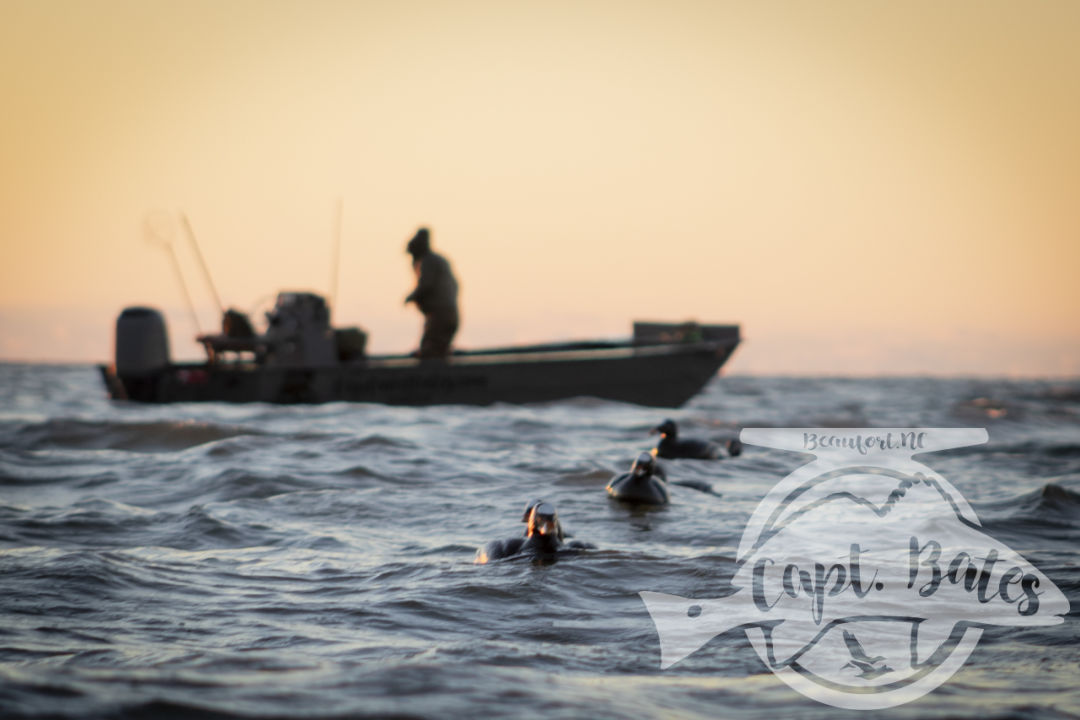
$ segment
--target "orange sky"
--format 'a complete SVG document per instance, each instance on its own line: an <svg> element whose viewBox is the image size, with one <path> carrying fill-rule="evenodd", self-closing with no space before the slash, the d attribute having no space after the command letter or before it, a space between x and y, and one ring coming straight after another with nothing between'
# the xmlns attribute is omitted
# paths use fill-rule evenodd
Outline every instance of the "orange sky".
<svg viewBox="0 0 1080 720"><path fill-rule="evenodd" d="M403 245L419 224L431 225L434 245L452 260L463 286L461 346L627 334L632 318L740 322L747 340L729 367L734 372L1080 375L1080 212L1080 2L493 2L72 1L0 0L0 359L107 361L115 316L125 304L152 304L167 311L175 356L196 357L192 326L166 253L144 240L147 213L187 213L225 303L251 310L280 289L329 290L335 204L343 198L341 273L334 320L367 327L375 351L410 350L419 335L420 315L401 303L413 283ZM177 249L205 331L218 322L210 296L177 229Z"/></svg>

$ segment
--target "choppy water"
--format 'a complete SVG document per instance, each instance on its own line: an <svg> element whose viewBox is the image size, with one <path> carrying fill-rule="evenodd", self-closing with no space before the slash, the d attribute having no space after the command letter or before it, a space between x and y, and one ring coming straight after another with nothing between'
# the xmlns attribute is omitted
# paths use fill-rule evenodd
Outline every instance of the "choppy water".
<svg viewBox="0 0 1080 720"><path fill-rule="evenodd" d="M147 407L108 403L93 368L0 365L0 717L168 717L200 710L227 717L338 717L829 718L849 714L799 696L766 670L743 634L727 633L669 671L660 671L657 634L637 591L656 590L694 597L711 596L731 571L744 523L769 488L803 461L795 455L750 447L736 460L669 463L668 476L712 482L720 497L676 486L671 507L633 512L606 499L603 485L652 442L646 430L670 414L686 435L722 437L743 426L969 426L989 428L991 444L925 458L970 500L988 532L1021 553L1061 587L1074 608L1063 625L1034 629L988 628L969 662L942 689L881 716L1080 718L1080 383L943 380L720 378L684 409L668 412L588 399L534 406L407 408L338 404L304 407L200 405ZM522 506L538 496L555 504L569 533L597 548L547 565L517 559L474 566L474 550L489 540L519 535Z"/></svg>

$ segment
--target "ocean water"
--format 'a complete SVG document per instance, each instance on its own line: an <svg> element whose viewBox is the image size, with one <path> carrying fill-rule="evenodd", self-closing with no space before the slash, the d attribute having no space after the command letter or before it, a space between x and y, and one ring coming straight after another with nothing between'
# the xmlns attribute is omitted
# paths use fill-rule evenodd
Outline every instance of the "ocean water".
<svg viewBox="0 0 1080 720"><path fill-rule="evenodd" d="M832 718L856 714L818 703L791 690L765 667L741 630L723 634L682 662L661 671L659 636L637 592L654 590L691 597L715 596L730 579L743 526L768 490L807 458L749 446L741 456L713 462L672 461L668 477L710 484L714 494L675 485L671 506L645 512L610 502L603 486L654 441L647 430L669 415L687 436L725 438L745 427L985 427L989 444L921 457L968 498L988 532L1027 558L1062 590L1073 607L1062 625L1036 628L988 627L969 661L944 686L909 704L875 714L890 718L1080 718L1080 382L719 377L686 407L668 411L587 399L528 406L405 408L342 404L316 406L218 405L142 406L108 402L93 367L0 364L0 718L245 717ZM518 558L476 566L473 553L487 541L520 535L522 508L535 497L554 503L568 533L596 548L547 563Z"/></svg>

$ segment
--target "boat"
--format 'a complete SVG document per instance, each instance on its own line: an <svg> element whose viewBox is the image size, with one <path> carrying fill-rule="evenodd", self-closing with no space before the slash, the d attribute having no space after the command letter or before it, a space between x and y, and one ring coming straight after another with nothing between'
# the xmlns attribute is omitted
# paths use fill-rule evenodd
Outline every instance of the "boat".
<svg viewBox="0 0 1080 720"><path fill-rule="evenodd" d="M417 406L444 404L488 405L496 403L537 403L577 397L591 397L655 407L679 407L694 396L716 375L740 342L740 326L696 323L634 322L632 337L624 340L579 341L458 351L445 358L434 359L403 355L367 355L366 333L358 328L332 328L325 299L312 292L281 292L269 313L266 332L257 335L246 316L232 310L224 314L222 333L198 336L208 355L204 362L174 362L170 360L165 316L153 307L126 307L117 319L114 364L98 366L110 398L143 403L210 402L321 403L342 401Z"/></svg>

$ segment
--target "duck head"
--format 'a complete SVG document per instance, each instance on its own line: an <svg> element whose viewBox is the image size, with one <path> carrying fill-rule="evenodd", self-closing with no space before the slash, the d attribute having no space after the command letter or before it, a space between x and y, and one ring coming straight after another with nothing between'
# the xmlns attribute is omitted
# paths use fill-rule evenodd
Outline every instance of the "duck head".
<svg viewBox="0 0 1080 720"><path fill-rule="evenodd" d="M743 448L742 442L737 438L733 438L728 441L726 445L729 456L734 457L741 455Z"/></svg>
<svg viewBox="0 0 1080 720"><path fill-rule="evenodd" d="M657 471L657 464L654 455L650 452L642 452L635 461L632 466L630 472L632 479L644 479L652 476Z"/></svg>
<svg viewBox="0 0 1080 720"><path fill-rule="evenodd" d="M527 523L526 536L538 540L545 540L556 546L564 540L564 533L554 506L538 498L526 506L522 521Z"/></svg>
<svg viewBox="0 0 1080 720"><path fill-rule="evenodd" d="M676 438L677 432L676 423L670 418L664 420L661 424L650 430L650 434L660 434L662 438Z"/></svg>

